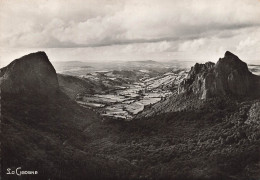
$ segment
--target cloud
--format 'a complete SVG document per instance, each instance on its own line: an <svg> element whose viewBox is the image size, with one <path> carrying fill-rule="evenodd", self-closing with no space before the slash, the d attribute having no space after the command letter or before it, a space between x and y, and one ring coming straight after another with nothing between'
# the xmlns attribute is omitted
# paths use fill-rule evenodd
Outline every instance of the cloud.
<svg viewBox="0 0 260 180"><path fill-rule="evenodd" d="M186 41L180 44L178 50L181 51L188 51L192 50L193 51L197 50L201 48L201 46L205 44L205 39L196 39L194 40Z"/></svg>
<svg viewBox="0 0 260 180"><path fill-rule="evenodd" d="M216 57L223 54L225 50L230 50L236 53L256 58L259 54L256 49L259 47L260 31L260 2L257 0L214 0L210 1L206 0L116 0L79 0L75 1L71 0L39 0L35 1L31 0L5 0L0 2L0 48L5 49L15 48L34 49L45 49L58 59L67 59L77 57L83 60L85 56L89 59L146 58L155 57L159 59L172 58L190 58L194 56L198 58Z"/></svg>
<svg viewBox="0 0 260 180"><path fill-rule="evenodd" d="M12 0L8 2L4 1L1 7L1 36L1 44L12 47L84 47L109 45L166 41L174 41L177 39L185 39L199 36L214 31L230 30L240 28L256 26L260 25L260 14L259 10L260 4L258 1L248 0L219 0L214 3L210 3L205 0L196 1L194 0L175 1L169 0L162 1L154 0L149 0L139 1L135 0L123 1L108 1L102 0L96 1L92 0L84 1L74 1L70 0L62 1L50 1Z"/></svg>
<svg viewBox="0 0 260 180"><path fill-rule="evenodd" d="M252 37L248 37L244 40L240 41L237 47L238 52L239 51L247 49L252 47L257 43L259 43L259 40L253 39L250 38Z"/></svg>

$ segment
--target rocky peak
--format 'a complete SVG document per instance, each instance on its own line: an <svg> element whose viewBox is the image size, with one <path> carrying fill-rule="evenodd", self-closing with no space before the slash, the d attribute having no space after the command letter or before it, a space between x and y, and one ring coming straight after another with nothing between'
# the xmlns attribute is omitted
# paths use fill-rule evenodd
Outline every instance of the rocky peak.
<svg viewBox="0 0 260 180"><path fill-rule="evenodd" d="M246 63L242 61L235 55L228 51L227 51L224 56L224 58L220 58L216 65L216 71L221 71L225 73L228 73L235 70L240 72L243 73L250 73L249 71Z"/></svg>
<svg viewBox="0 0 260 180"><path fill-rule="evenodd" d="M187 77L184 81L180 83L178 90L179 93L187 93L187 94L191 93L198 94L202 100L208 98L215 96L221 96L230 94L242 96L249 95L249 94L257 92L257 88L259 87L259 77L255 76L249 71L246 63L242 61L235 55L228 51L224 54L224 57L219 59L219 60L216 64L209 62L205 64L200 64L196 63L191 69Z"/></svg>
<svg viewBox="0 0 260 180"><path fill-rule="evenodd" d="M16 93L36 94L49 95L55 93L58 89L59 86L58 83L56 71L50 62L45 52L35 52L37 53L32 53L15 60L5 67L1 69L0 80L1 89L1 93L13 94Z"/></svg>
<svg viewBox="0 0 260 180"><path fill-rule="evenodd" d="M191 70L188 75L188 78L195 78L197 74L199 74L210 71L215 64L212 62L208 62L204 64L202 64L196 63L191 69Z"/></svg>

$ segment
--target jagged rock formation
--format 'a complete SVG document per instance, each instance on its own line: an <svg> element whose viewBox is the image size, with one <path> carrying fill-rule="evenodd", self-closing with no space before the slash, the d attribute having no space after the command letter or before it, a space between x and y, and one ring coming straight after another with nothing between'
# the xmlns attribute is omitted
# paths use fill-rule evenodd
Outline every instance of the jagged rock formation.
<svg viewBox="0 0 260 180"><path fill-rule="evenodd" d="M258 94L260 78L249 71L246 63L242 61L235 55L228 51L225 54L224 58L220 58L218 62L215 64L211 62L207 62L206 64L200 64L196 63L191 69L187 77L184 81L179 84L178 93L193 93L199 95L200 99L205 99L216 96L221 96L230 94L242 96L249 95L254 95Z"/></svg>
<svg viewBox="0 0 260 180"><path fill-rule="evenodd" d="M1 89L1 93L15 94L20 93L31 93L35 94L36 93L44 95L50 95L56 92L59 86L56 72L54 68L50 62L45 52L36 52L22 57L13 61L7 66L1 69L0 78Z"/></svg>

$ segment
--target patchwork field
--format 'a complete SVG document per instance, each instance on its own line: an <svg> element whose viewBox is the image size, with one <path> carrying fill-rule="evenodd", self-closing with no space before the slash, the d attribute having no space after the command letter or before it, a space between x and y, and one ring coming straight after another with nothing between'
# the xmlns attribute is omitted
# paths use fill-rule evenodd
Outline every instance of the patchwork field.
<svg viewBox="0 0 260 180"><path fill-rule="evenodd" d="M149 70L129 71L100 71L89 73L85 76L81 77L86 79L98 81L102 81L108 89L104 92L91 95L89 94L79 94L77 101L81 106L95 109L103 116L110 117L114 119L119 119L130 120L145 109L158 102L163 101L167 97L171 95L176 91L179 81L183 79L186 75L186 71L174 71L169 68L169 72L161 73L155 76Z"/></svg>

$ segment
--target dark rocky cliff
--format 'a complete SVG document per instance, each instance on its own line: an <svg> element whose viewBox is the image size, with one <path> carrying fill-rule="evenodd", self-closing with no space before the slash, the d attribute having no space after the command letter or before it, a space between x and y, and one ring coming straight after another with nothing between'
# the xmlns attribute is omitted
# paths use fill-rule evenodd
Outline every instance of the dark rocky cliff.
<svg viewBox="0 0 260 180"><path fill-rule="evenodd" d="M232 95L245 96L259 96L259 87L260 77L253 74L249 71L246 63L242 61L235 55L228 51L227 51L222 59L221 57L216 64L209 62L205 64L200 64L196 63L191 69L187 77L184 81L179 84L178 93L185 93L189 94L191 93L199 95L200 99L205 99L216 96Z"/></svg>
<svg viewBox="0 0 260 180"><path fill-rule="evenodd" d="M22 57L13 61L7 66L1 69L0 80L1 88L1 92L11 94L16 93L20 93L24 94L25 93L29 94L33 93L33 94L37 93L43 95L50 95L56 92L59 86L56 72L54 68L50 62L45 52L36 52Z"/></svg>

